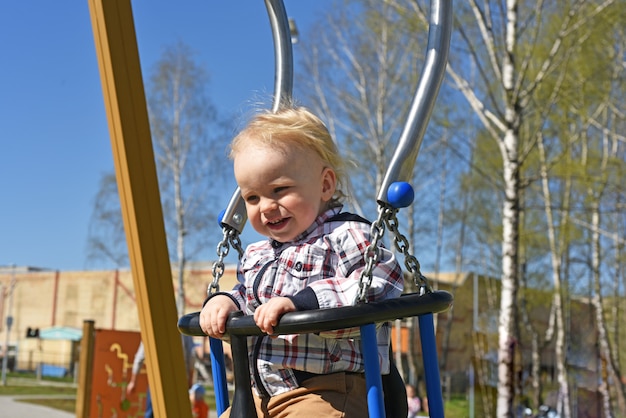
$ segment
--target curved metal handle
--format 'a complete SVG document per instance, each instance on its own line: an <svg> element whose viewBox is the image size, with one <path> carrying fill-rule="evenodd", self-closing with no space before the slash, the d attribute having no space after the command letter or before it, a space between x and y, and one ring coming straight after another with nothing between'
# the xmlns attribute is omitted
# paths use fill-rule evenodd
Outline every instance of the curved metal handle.
<svg viewBox="0 0 626 418"><path fill-rule="evenodd" d="M291 36L288 18L284 4L282 0L265 0L266 6L272 29L275 53L275 86L272 111L275 112L286 102L291 100L293 92L293 57Z"/></svg>
<svg viewBox="0 0 626 418"><path fill-rule="evenodd" d="M275 54L275 85L272 111L275 112L287 102L291 100L293 92L293 57L291 36L287 14L282 0L265 0L267 10L272 30ZM247 220L247 214L245 208L245 203L241 197L240 190L238 186L224 212L221 223L229 226L241 233Z"/></svg>
<svg viewBox="0 0 626 418"><path fill-rule="evenodd" d="M416 159L444 76L447 63L452 25L452 0L432 0L430 18L427 51L425 63L404 128L377 197L378 202L390 203L387 198L387 191L392 183L399 181L408 182L412 177Z"/></svg>

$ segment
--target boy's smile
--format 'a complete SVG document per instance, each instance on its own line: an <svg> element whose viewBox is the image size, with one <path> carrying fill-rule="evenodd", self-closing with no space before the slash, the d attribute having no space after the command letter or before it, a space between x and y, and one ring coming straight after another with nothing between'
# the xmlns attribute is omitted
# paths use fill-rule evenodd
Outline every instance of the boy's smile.
<svg viewBox="0 0 626 418"><path fill-rule="evenodd" d="M281 242L291 241L307 229L326 208L326 204L333 196L336 184L335 171L324 167L322 161L314 152L291 145L275 146L255 144L250 140L247 146L234 156L234 166L235 176L245 202L249 220L255 230L263 235Z"/></svg>

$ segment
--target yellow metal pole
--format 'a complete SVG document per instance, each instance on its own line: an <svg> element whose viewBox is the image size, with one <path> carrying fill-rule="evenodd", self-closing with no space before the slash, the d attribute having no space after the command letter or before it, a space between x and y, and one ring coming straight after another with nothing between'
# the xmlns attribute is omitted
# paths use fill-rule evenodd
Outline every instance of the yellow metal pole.
<svg viewBox="0 0 626 418"><path fill-rule="evenodd" d="M142 333L146 354L146 364L153 405L156 417L191 417L191 409L187 389L188 384L184 364L181 338L176 326L177 319L171 269L167 247L144 90L130 0L88 0L97 52L110 133L118 186Z"/></svg>

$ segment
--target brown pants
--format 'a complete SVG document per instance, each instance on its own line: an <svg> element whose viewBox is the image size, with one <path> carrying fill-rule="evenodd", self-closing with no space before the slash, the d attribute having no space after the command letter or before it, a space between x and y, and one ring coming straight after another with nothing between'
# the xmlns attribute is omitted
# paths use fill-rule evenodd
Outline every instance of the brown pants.
<svg viewBox="0 0 626 418"><path fill-rule="evenodd" d="M342 373L322 375L305 380L299 388L267 399L253 395L258 417L263 418L309 418L313 417L344 418L364 418L368 416L367 399L367 392L364 374ZM229 407L219 418L228 418L230 414Z"/></svg>

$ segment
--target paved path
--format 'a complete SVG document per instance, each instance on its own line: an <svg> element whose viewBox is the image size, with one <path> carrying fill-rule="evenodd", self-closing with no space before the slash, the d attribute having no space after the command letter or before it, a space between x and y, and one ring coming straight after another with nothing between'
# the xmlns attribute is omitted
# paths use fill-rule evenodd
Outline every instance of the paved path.
<svg viewBox="0 0 626 418"><path fill-rule="evenodd" d="M21 418L34 417L57 418L75 418L75 414L58 410L56 409L19 401L20 396L0 396L0 415L4 418ZM26 397L33 398L30 395Z"/></svg>
<svg viewBox="0 0 626 418"><path fill-rule="evenodd" d="M58 410L56 409L19 401L20 398L40 398L43 396L35 396L29 395L17 396L0 396L0 417L5 418L27 418L34 417L57 418L75 418L75 414ZM215 411L211 411L208 418L217 418L217 415Z"/></svg>

